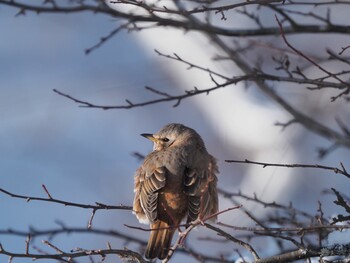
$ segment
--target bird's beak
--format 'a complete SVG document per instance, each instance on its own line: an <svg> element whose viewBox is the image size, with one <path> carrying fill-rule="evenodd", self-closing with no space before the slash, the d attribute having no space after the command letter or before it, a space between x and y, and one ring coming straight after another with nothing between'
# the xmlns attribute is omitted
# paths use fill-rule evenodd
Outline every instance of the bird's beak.
<svg viewBox="0 0 350 263"><path fill-rule="evenodd" d="M158 141L157 140L153 135L154 134L150 134L144 133L140 135L154 142Z"/></svg>

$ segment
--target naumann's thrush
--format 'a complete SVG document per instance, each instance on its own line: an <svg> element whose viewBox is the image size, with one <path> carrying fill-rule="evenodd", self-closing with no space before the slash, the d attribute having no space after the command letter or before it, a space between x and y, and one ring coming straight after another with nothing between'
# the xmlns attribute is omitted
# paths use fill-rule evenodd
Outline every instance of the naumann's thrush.
<svg viewBox="0 0 350 263"><path fill-rule="evenodd" d="M133 212L141 223L150 224L151 231L146 250L145 257L149 259L157 258L162 259L166 258L170 249L172 238L179 225L184 218L187 218L187 223L194 221L198 218L202 219L214 214L218 211L218 199L216 186L217 182L216 174L218 171L216 160L207 152L203 140L196 131L181 124L176 124L172 123L167 125L155 134L143 134L141 135L151 140L154 144L153 151L146 156L143 163L136 172L135 176Z"/></svg>

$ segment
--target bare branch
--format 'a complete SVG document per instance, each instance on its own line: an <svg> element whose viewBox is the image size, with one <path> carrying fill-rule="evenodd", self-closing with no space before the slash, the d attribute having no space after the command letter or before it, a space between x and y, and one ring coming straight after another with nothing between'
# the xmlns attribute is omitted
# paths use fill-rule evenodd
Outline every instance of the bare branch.
<svg viewBox="0 0 350 263"><path fill-rule="evenodd" d="M241 198L245 200L254 202L266 208L269 207L269 208L273 208L280 209L289 213L293 215L297 214L306 218L312 220L314 219L314 215L310 215L310 214L301 210L294 208L293 209L292 203L288 206L275 202L266 202L258 198L257 197L256 195L252 196L246 195L240 192L234 193L229 192L220 188L218 188L218 193L220 194L225 198L232 200L234 204L238 204L237 203L233 198ZM256 221L256 218L252 220ZM258 224L262 225L261 223Z"/></svg>
<svg viewBox="0 0 350 263"><path fill-rule="evenodd" d="M12 258L21 258L42 259L54 259L67 262L74 258L79 258L89 256L98 256L105 257L105 255L118 255L125 258L128 258L134 261L142 263L146 263L146 262L141 255L133 251L125 249L108 249L86 250L78 252L68 253L63 251L57 254L31 254L33 253L25 254L15 253L5 250L1 244L0 249L0 254L9 256Z"/></svg>
<svg viewBox="0 0 350 263"><path fill-rule="evenodd" d="M53 199L51 195L44 184L42 184L42 187L46 193L48 195L49 199Z"/></svg>
<svg viewBox="0 0 350 263"><path fill-rule="evenodd" d="M113 37L122 30L125 29L127 29L130 24L132 24L131 22L127 22L127 23L122 24L110 32L107 36L101 37L99 42L93 46L85 50L85 54L89 54L95 50L101 47L102 45Z"/></svg>
<svg viewBox="0 0 350 263"><path fill-rule="evenodd" d="M219 228L212 226L211 224L205 223L204 225L208 228L216 232L221 236L236 243L245 248L253 255L255 261L259 260L260 258L257 253L252 246L247 243L240 240L236 238L224 231Z"/></svg>
<svg viewBox="0 0 350 263"><path fill-rule="evenodd" d="M47 198L43 198L39 197L29 196L14 194L8 191L1 188L0 187L0 192L4 193L5 194L14 198L23 199L25 199L27 202L32 201L39 201L55 203L61 204L65 206L69 206L82 208L89 209L99 210L103 209L108 210L115 210L113 209L122 210L132 210L132 206L118 205L120 206L107 205L100 203L96 203L96 205L84 204L77 203L51 198L53 197Z"/></svg>
<svg viewBox="0 0 350 263"><path fill-rule="evenodd" d="M321 255L321 252L317 251L314 251L306 249L297 249L299 250L292 251L287 253L274 256L271 257L258 260L257 260L253 263L267 263L286 262L292 262L298 260L310 258L312 257L316 257Z"/></svg>
<svg viewBox="0 0 350 263"><path fill-rule="evenodd" d="M338 53L340 55L341 55L348 49L350 48L350 45L348 46L340 48L343 50Z"/></svg>
<svg viewBox="0 0 350 263"><path fill-rule="evenodd" d="M91 108L96 108L105 110L116 109L128 109L150 105L159 103L172 101L176 101L176 104L172 107L177 107L183 99L185 99L202 94L207 94L218 89L234 84L237 84L238 82L246 80L248 78L246 76L234 78L222 84L214 86L214 87L206 89L194 89L185 93L181 95L173 96L165 93L155 92L154 88L152 91L148 86L147 90L150 90L154 93L160 94L165 96L165 97L148 101L137 103L133 103L128 100L126 100L128 104L126 105L116 105L112 106L102 105L98 105L85 101L75 98L67 94L62 92L55 89L53 91L58 94L62 96L79 104L80 107Z"/></svg>
<svg viewBox="0 0 350 263"><path fill-rule="evenodd" d="M92 227L92 222L96 212L96 208L95 210L94 208L91 214L91 216L88 222L88 226L87 224L88 229L91 229Z"/></svg>
<svg viewBox="0 0 350 263"><path fill-rule="evenodd" d="M123 225L129 228L144 231L151 231L163 229L170 229L184 227L189 227L195 225L195 226L199 225L203 225L203 222L207 221L214 217L215 217L220 214L222 214L228 212L232 210L238 209L242 207L241 205L236 205L238 206L231 207L210 215L202 219L199 219L196 221L188 223L175 225L172 225L168 227L156 228L148 228L132 226L127 224L125 224Z"/></svg>
<svg viewBox="0 0 350 263"><path fill-rule="evenodd" d="M336 194L337 199L334 203L344 208L348 215L347 216L341 215L339 215L335 218L333 218L333 222L331 223L336 224L334 223L349 221L350 219L350 205L345 201L343 197L340 193L340 192L333 188L330 189L334 192L335 196Z"/></svg>
<svg viewBox="0 0 350 263"><path fill-rule="evenodd" d="M26 245L25 254L29 254L29 246L31 238L31 236L32 235L28 234L25 242Z"/></svg>
<svg viewBox="0 0 350 263"><path fill-rule="evenodd" d="M312 165L308 164L280 164L272 163L260 162L252 161L245 159L244 161L240 160L225 160L225 162L230 163L242 163L259 165L263 166L263 168L272 166L273 167L277 167L296 168L308 168L321 169L330 170L337 174L341 174L346 176L346 177L350 178L350 174L346 171L341 162L341 165L342 169L336 168L338 167L333 167L316 164Z"/></svg>
<svg viewBox="0 0 350 263"><path fill-rule="evenodd" d="M334 101L341 96L349 94L350 90L350 88L349 83L345 82L341 79L336 76L337 75L330 72L307 56L297 49L290 44L286 38L285 33L284 35L284 30L281 23L277 17L276 15L275 17L277 22L280 28L281 34L282 37L287 46L293 50L295 52L308 61L318 68L323 72L327 74L328 76L333 78L338 81L346 87L346 90L339 94L338 96L332 97L332 101Z"/></svg>
<svg viewBox="0 0 350 263"><path fill-rule="evenodd" d="M323 225L296 227L246 227L236 226L221 222L218 222L218 225L230 228L234 230L245 231L263 234L268 233L292 232L300 233L305 232L317 232L321 230L330 230L328 231L337 230L341 231L344 229L350 229L350 225Z"/></svg>
<svg viewBox="0 0 350 263"><path fill-rule="evenodd" d="M64 252L56 246L49 242L50 241L44 240L43 239L42 243L47 245L52 248L57 252L60 254L63 254Z"/></svg>

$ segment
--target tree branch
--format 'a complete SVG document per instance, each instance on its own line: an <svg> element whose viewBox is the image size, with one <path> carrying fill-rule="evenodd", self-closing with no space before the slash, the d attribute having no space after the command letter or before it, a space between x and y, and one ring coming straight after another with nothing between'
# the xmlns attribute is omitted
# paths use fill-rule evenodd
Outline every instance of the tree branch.
<svg viewBox="0 0 350 263"><path fill-rule="evenodd" d="M244 160L225 160L225 162L230 163L242 163L260 165L264 167L262 168L269 167L277 167L296 168L308 168L319 169L330 170L337 174L341 174L346 176L346 177L350 178L350 175L346 170L342 163L340 163L341 167L341 169L340 169L336 167L327 166L316 164L312 165L308 164L281 164L271 163L261 162L251 161L246 159Z"/></svg>
<svg viewBox="0 0 350 263"><path fill-rule="evenodd" d="M80 107L90 108L94 108L106 110L115 109L128 109L145 106L165 102L173 101L177 102L172 107L177 107L183 99L186 99L198 95L203 94L207 94L218 89L234 84L237 84L238 82L246 80L248 77L244 76L240 77L234 78L222 84L216 85L214 87L206 89L200 89L202 90L196 88L185 93L180 95L173 96L168 94L159 99L156 99L138 103L134 103L127 99L126 102L128 103L125 105L113 105L109 106L105 105L99 105L95 104L75 98L70 95L57 90L53 89L54 92L62 96L79 104ZM150 90L149 86L147 90ZM160 94L159 90L157 93ZM154 88L152 92L154 93Z"/></svg>
<svg viewBox="0 0 350 263"><path fill-rule="evenodd" d="M105 249L87 250L83 250L79 252L74 252L70 253L64 252L56 254L36 254L30 253L26 254L16 253L5 250L3 246L0 243L0 255L6 255L12 258L25 258L37 260L38 259L55 259L61 261L68 262L72 262L72 258L79 258L89 256L99 256L103 258L107 255L112 255L110 254L118 255L123 258L125 258L134 262L147 263L140 254L130 250L124 249Z"/></svg>
<svg viewBox="0 0 350 263"><path fill-rule="evenodd" d="M0 192L4 193L5 194L14 198L23 199L27 201L27 202L32 201L39 201L55 203L61 204L65 206L69 206L83 208L87 209L100 210L104 209L105 210L116 210L114 209L121 210L132 210L131 206L120 205L116 206L112 205L108 205L96 202L96 205L84 204L71 202L53 198L52 197L48 198L35 197L33 196L20 195L12 193L4 189L0 188Z"/></svg>

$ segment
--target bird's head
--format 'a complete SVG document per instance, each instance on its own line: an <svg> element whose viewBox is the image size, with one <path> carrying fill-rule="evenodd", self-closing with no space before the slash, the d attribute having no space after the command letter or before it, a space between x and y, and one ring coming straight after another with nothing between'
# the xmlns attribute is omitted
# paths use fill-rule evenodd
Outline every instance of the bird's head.
<svg viewBox="0 0 350 263"><path fill-rule="evenodd" d="M150 140L154 143L153 150L158 151L174 146L189 145L193 144L194 145L205 146L201 138L196 131L181 124L172 123L165 126L157 132L153 134L145 133L140 135Z"/></svg>

